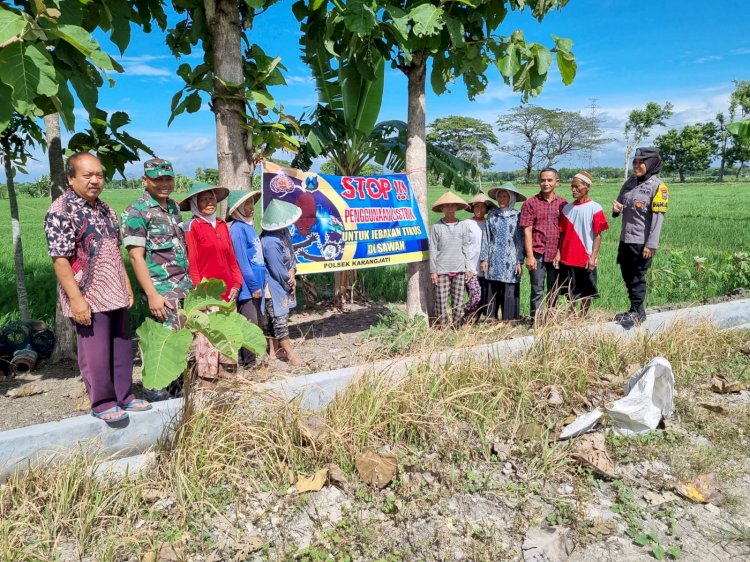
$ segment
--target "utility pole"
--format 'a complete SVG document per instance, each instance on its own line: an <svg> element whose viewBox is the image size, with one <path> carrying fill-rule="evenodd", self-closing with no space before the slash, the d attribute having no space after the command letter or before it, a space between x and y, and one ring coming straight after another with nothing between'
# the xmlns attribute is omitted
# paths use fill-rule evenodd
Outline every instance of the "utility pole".
<svg viewBox="0 0 750 562"><path fill-rule="evenodd" d="M590 111L590 118L592 125L597 125L598 111L597 113L598 105L598 98L591 98L589 107ZM588 171L592 173L594 162L594 149L592 146L589 150L588 165Z"/></svg>

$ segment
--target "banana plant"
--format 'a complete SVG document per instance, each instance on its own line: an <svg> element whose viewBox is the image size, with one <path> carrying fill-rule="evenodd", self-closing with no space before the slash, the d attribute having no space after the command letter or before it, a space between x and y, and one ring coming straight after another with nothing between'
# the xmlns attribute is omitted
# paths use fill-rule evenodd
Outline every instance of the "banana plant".
<svg viewBox="0 0 750 562"><path fill-rule="evenodd" d="M406 122L397 120L377 121L382 106L385 77L385 61L376 57L374 64L366 69L345 59L337 60L319 43L302 38L303 60L311 67L320 101L309 116L303 116L301 122L304 140L292 166L305 169L310 166L314 157L322 156L331 160L340 175L357 175L366 164L375 162L397 172L405 169L406 137ZM474 164L457 157L427 142L428 169L441 177L446 187L455 186L457 190L472 193L478 189L470 178L478 176L478 170Z"/></svg>

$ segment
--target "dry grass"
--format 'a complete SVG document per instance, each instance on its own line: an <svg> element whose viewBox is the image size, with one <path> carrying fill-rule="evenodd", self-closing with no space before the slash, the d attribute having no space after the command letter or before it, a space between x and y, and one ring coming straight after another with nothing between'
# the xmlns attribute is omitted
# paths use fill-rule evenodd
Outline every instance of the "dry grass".
<svg viewBox="0 0 750 562"><path fill-rule="evenodd" d="M360 377L318 415L324 422L325 430L312 436L304 428L311 413L301 410L298 402L246 392L225 394L220 400L187 400L191 407L171 441L165 446L154 469L131 480L115 481L94 475L96 461L75 455L66 466L38 468L12 479L0 489L0 556L7 561L52 560L62 545L73 545L78 553L103 561L124 559L126 552L138 557L160 542L188 535L197 552L207 545L200 531L205 527L205 517L219 517L223 505L245 502L259 488L286 488L300 474L307 474L331 461L351 472L356 452L387 447L402 455L421 456L431 453L446 462L490 461L493 440L515 441L516 428L527 423L539 424L552 434L573 409L583 410L618 393L611 379L626 373L629 365L642 364L658 354L671 360L680 388L693 388L709 375L711 368L730 359L748 335L737 332L718 332L707 324L679 325L659 335L640 335L626 342L609 335L590 336L577 329L565 337L557 325L542 330L532 350L522 359L505 366L501 361L462 360L438 369L420 365L398 380L376 374ZM553 478L568 467L568 456L564 446L543 439L521 446L529 482ZM485 336L480 328L459 333L456 347L474 343ZM564 406L549 404L544 391L555 384L564 399ZM154 498L174 498L174 505L166 511L155 509Z"/></svg>

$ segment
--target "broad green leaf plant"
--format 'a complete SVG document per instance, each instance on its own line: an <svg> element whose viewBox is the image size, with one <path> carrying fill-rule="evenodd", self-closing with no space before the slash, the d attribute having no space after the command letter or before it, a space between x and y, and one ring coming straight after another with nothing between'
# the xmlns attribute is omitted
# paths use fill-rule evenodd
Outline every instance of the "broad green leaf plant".
<svg viewBox="0 0 750 562"><path fill-rule="evenodd" d="M224 355L236 362L240 348L244 348L259 356L266 352L266 339L260 328L235 311L235 304L223 300L221 296L226 290L225 282L217 279L209 279L202 282L186 296L183 307L177 312L183 320L183 328L176 330L170 329L150 318L146 319L136 332L139 337L139 344L142 360L143 387L150 389L164 388L181 376L186 369L190 347L196 334L201 333Z"/></svg>

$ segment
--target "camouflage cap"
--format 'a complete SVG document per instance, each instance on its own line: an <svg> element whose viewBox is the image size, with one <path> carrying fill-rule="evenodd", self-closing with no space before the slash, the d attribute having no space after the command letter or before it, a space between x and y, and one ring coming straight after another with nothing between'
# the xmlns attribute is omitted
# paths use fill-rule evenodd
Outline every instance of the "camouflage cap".
<svg viewBox="0 0 750 562"><path fill-rule="evenodd" d="M163 176L169 176L174 177L174 173L171 161L158 158L148 160L144 164L144 172L147 177L154 179Z"/></svg>

